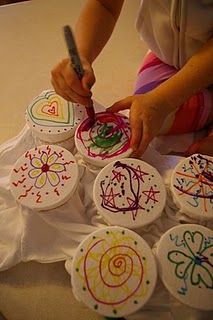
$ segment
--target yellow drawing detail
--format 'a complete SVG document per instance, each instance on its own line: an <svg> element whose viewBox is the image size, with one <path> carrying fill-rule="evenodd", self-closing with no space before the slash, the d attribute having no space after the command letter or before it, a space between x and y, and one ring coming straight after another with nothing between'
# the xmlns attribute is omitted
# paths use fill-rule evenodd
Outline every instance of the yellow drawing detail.
<svg viewBox="0 0 213 320"><path fill-rule="evenodd" d="M57 96L53 96L53 97L45 101L43 100L37 102L34 106L32 110L32 112L37 119L44 120L55 121L57 118L57 122L63 122L68 121L68 110L66 104L63 103Z"/></svg>
<svg viewBox="0 0 213 320"><path fill-rule="evenodd" d="M110 232L104 237L96 237L92 239L87 246L83 248L82 255L76 263L74 267L78 270L77 275L82 283L82 287L86 287L95 301L94 302L110 305L116 307L116 310L121 310L128 299L147 296L148 286L146 282L147 278L147 261L142 259L142 250L140 247L140 255L138 252L137 245L134 238L124 234L114 232Z"/></svg>

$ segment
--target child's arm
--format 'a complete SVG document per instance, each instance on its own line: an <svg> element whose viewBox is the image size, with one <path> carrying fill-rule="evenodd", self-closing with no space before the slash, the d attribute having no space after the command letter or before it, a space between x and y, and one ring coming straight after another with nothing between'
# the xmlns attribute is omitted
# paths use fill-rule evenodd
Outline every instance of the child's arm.
<svg viewBox="0 0 213 320"><path fill-rule="evenodd" d="M211 38L196 54L192 56L184 66L172 77L163 83L157 88L156 87L155 93L163 98L167 103L168 111L173 110L179 106L183 103L190 97L202 89L207 87L213 83L213 38Z"/></svg>
<svg viewBox="0 0 213 320"><path fill-rule="evenodd" d="M90 102L91 93L90 89L95 82L95 76L92 67L92 63L101 51L110 37L120 13L124 0L118 0L114 1L108 0L88 0L82 10L75 28L75 37L79 53L84 71L84 75L81 81L80 81L70 65L70 61L68 58L61 61L52 71L52 83L57 93L66 99L86 105Z"/></svg>
<svg viewBox="0 0 213 320"><path fill-rule="evenodd" d="M131 143L135 156L141 156L146 149L151 140L158 135L166 117L170 113L175 110L190 97L197 92L213 83L213 38L211 38L195 55L191 57L181 70L180 70L172 77L160 85L155 89L143 95L141 94L128 97L115 103L109 110L114 112L126 109L130 109L130 119L132 136Z"/></svg>
<svg viewBox="0 0 213 320"><path fill-rule="evenodd" d="M80 15L77 23L75 28L75 32L76 40L78 45L79 53L90 63L92 63L98 55L100 53L110 37L112 33L117 20L121 11L124 0L118 0L114 1L108 0L90 0L86 2L86 3Z"/></svg>

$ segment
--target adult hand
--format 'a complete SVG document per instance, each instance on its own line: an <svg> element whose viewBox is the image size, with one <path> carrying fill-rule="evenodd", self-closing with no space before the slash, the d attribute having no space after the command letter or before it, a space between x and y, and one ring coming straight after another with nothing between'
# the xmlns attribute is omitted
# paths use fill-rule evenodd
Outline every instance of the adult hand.
<svg viewBox="0 0 213 320"><path fill-rule="evenodd" d="M72 66L69 58L64 59L55 66L51 72L52 76L51 82L57 94L58 94L67 100L85 105L89 105L92 96L91 89L95 82L95 76L91 64L85 59L81 57L82 66L84 71L84 75L80 81L78 77Z"/></svg>
<svg viewBox="0 0 213 320"><path fill-rule="evenodd" d="M130 113L131 139L131 147L133 150L133 156L140 157L144 152L153 138L159 134L165 120L168 114L168 109L165 104L165 101L161 101L160 96L155 95L154 91L149 93L130 96L113 104L112 106L107 109L107 111L112 112L116 112L127 109L130 109Z"/></svg>

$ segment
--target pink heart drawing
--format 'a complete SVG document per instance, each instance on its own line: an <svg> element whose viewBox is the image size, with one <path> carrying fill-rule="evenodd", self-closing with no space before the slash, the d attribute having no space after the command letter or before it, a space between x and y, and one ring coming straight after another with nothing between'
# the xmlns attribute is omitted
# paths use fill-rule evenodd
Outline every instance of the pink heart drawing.
<svg viewBox="0 0 213 320"><path fill-rule="evenodd" d="M59 115L58 112L58 105L57 101L52 101L51 104L44 105L41 109L41 111L45 114L57 116Z"/></svg>

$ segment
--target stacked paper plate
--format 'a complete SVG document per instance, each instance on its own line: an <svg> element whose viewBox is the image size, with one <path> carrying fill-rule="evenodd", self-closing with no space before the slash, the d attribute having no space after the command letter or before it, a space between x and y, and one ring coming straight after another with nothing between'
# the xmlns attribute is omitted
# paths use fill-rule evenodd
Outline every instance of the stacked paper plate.
<svg viewBox="0 0 213 320"><path fill-rule="evenodd" d="M70 152L65 149L58 146L44 145L39 147L29 150L18 159L12 171L10 179L10 188L13 195L17 202L31 209L44 210L48 210L59 206L65 203L73 194L77 186L78 180L78 167L74 157Z"/></svg>
<svg viewBox="0 0 213 320"><path fill-rule="evenodd" d="M150 248L142 238L134 232L124 228L116 227L107 227L94 232L83 241L79 246L73 259L71 277L72 279L73 291L77 299L83 302L90 308L105 316L114 317L119 317L128 315L138 310L148 301L154 290L157 278L156 266L154 257Z"/></svg>
<svg viewBox="0 0 213 320"><path fill-rule="evenodd" d="M120 158L129 157L132 152L130 145L130 127L128 118L121 114L104 112L96 113L96 117L94 123L88 118L83 121L78 127L75 134L75 144L77 149L86 161L95 166L99 167L103 167L112 161Z"/></svg>
<svg viewBox="0 0 213 320"><path fill-rule="evenodd" d="M200 155L201 154L195 154L190 157L183 159L175 168L172 175L171 182L171 190L173 195L174 201L181 211L192 218L199 220L213 220L213 157Z"/></svg>
<svg viewBox="0 0 213 320"><path fill-rule="evenodd" d="M93 198L99 213L108 224L124 226L130 228L135 228L142 227L156 220L161 214L165 205L166 197L166 193L164 184L162 178L156 169L148 164L140 160L130 158L128 159L121 159L110 163L102 169L96 178L93 191Z"/></svg>
<svg viewBox="0 0 213 320"><path fill-rule="evenodd" d="M72 148L74 145L74 141L73 137L77 126L85 117L85 107L82 105L76 104L65 100L60 96L56 94L54 90L46 90L36 97L28 107L26 111L26 120L32 131L34 136L41 144L45 142L50 143L60 143L64 142L67 147L68 143L68 138Z"/></svg>
<svg viewBox="0 0 213 320"><path fill-rule="evenodd" d="M213 310L213 231L205 227L193 224L186 224L177 226L167 231L161 238L157 247L156 253L158 262L160 276L165 286L172 295L181 302L191 307L203 310Z"/></svg>

